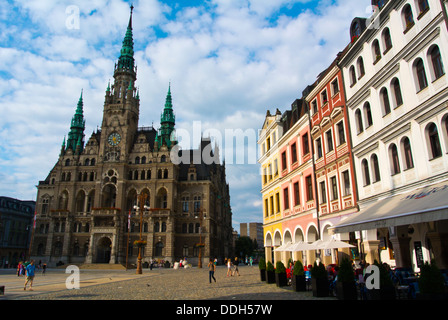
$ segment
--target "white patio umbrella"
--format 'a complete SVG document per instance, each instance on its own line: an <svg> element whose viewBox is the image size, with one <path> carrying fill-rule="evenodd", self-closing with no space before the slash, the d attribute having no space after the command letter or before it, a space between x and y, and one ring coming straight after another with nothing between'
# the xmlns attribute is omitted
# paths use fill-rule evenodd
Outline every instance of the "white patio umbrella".
<svg viewBox="0 0 448 320"><path fill-rule="evenodd" d="M300 242L293 243L289 248L289 250L295 252L300 251L313 250L313 248L311 246L311 244L305 242L299 241Z"/></svg>
<svg viewBox="0 0 448 320"><path fill-rule="evenodd" d="M342 241L337 240L332 238L332 239L324 241L320 240L319 240L312 244L316 244L319 248L317 249L329 249L348 248L355 247L355 246ZM315 243L319 241L321 242L317 243Z"/></svg>
<svg viewBox="0 0 448 320"><path fill-rule="evenodd" d="M290 251L289 249L288 251L288 246L292 244L291 242L286 242L288 243L285 243L282 245L274 249L275 252Z"/></svg>

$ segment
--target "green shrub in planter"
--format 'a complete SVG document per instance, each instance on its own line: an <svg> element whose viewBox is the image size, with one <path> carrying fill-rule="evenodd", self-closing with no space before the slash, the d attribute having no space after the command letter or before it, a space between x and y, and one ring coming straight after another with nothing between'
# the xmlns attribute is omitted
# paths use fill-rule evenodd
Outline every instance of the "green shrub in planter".
<svg viewBox="0 0 448 320"><path fill-rule="evenodd" d="M297 292L300 291L306 291L306 282L304 268L302 263L299 260L295 262L294 267L292 278L292 286L293 290Z"/></svg>
<svg viewBox="0 0 448 320"><path fill-rule="evenodd" d="M275 283L275 271L274 267L270 261L268 261L266 269L266 279L267 283Z"/></svg>
<svg viewBox="0 0 448 320"><path fill-rule="evenodd" d="M346 257L341 261L338 273L336 285L336 292L338 299L343 300L357 300L357 293L355 280L354 273L352 266L350 262Z"/></svg>
<svg viewBox="0 0 448 320"><path fill-rule="evenodd" d="M286 269L284 265L281 261L277 261L276 263L275 276L276 285L279 287L286 286L287 284L287 280Z"/></svg>
<svg viewBox="0 0 448 320"><path fill-rule="evenodd" d="M311 270L311 277L313 296L318 297L328 297L329 295L329 286L328 275L324 265L319 262L319 266L315 261L313 268Z"/></svg>
<svg viewBox="0 0 448 320"><path fill-rule="evenodd" d="M260 260L258 264L259 266L260 273L260 277L261 281L266 281L266 263L264 258L260 258Z"/></svg>
<svg viewBox="0 0 448 320"><path fill-rule="evenodd" d="M432 260L430 265L427 261L421 268L421 274L418 283L420 292L418 295L418 299L427 300L440 300L446 298L445 288L443 275L436 265L434 260Z"/></svg>

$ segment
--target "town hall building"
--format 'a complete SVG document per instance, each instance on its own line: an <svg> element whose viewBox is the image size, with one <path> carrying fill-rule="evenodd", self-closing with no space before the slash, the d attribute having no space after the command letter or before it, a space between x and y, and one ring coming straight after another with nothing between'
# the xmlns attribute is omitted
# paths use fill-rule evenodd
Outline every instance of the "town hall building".
<svg viewBox="0 0 448 320"><path fill-rule="evenodd" d="M225 165L220 163L218 147L212 147L210 139L202 138L197 150L181 150L178 146L175 135L175 120L170 85L161 117L159 129L139 126L140 101L139 92L136 88L137 72L134 59L131 6L131 13L120 56L114 68L113 81L106 89L101 126L85 141L85 124L82 93L72 120L69 133L62 145L58 160L45 179L39 182L36 206L37 218L31 252L32 259L44 262L51 266L61 262L65 264L99 263L120 264L136 264L140 244L144 263L153 260L174 262L185 258L193 265L210 258L223 258L231 255L232 233L232 213L230 205L229 186L226 180ZM201 158L205 150L212 159L212 163ZM177 160L188 158L192 161L175 162L172 155L178 156Z"/></svg>

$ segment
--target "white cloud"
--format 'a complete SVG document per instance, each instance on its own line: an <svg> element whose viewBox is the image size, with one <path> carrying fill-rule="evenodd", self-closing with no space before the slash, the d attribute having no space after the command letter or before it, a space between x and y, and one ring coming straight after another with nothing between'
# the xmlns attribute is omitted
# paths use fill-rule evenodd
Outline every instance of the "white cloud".
<svg viewBox="0 0 448 320"><path fill-rule="evenodd" d="M205 4L199 1L188 8L176 7L170 1L143 0L134 2L133 28L138 78L136 85L140 88L140 125L158 125L170 81L178 128L191 128L193 121L201 121L203 130L215 128L223 132L227 129L260 129L267 109L284 111L335 57L349 41L348 29L352 19L357 16L366 16L366 8L371 2L367 0L322 1L311 10L302 11L297 17L282 15L279 9L299 4L310 5L314 1L286 0L212 0ZM87 126L86 139L101 122L104 93L109 79L113 80L113 67L116 62L129 18L129 3L119 0L76 1L80 11L80 29L70 29L65 25L68 17L66 9L73 1L27 0L16 0L14 11L18 19L6 21L11 15L4 6L0 10L0 41L6 45L0 46L0 111L3 115L0 120L0 176L5 183L0 188L0 194L15 197L34 199L36 192L35 185L45 178L57 159L63 138L68 132L71 118L75 110L81 89L84 90L84 111ZM231 202L235 221L252 222L246 219L262 219L260 199L260 176L257 164L242 166L229 163L227 173L232 198ZM256 152L257 145L249 145L250 152ZM227 150L224 144L221 155Z"/></svg>

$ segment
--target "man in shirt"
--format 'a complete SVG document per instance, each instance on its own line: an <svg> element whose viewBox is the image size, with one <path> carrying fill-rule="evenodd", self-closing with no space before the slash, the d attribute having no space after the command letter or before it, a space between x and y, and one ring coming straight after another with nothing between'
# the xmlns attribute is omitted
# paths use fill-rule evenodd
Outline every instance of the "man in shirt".
<svg viewBox="0 0 448 320"><path fill-rule="evenodd" d="M29 290L32 291L33 291L32 287L35 274L35 269L34 260L31 260L31 262L26 268L26 281L24 286L24 290L26 290L26 287L29 281L30 284L30 286Z"/></svg>

